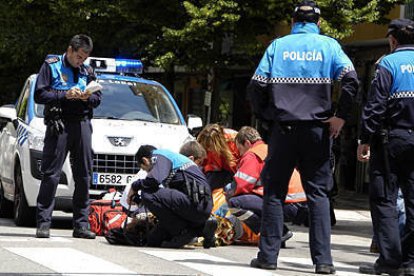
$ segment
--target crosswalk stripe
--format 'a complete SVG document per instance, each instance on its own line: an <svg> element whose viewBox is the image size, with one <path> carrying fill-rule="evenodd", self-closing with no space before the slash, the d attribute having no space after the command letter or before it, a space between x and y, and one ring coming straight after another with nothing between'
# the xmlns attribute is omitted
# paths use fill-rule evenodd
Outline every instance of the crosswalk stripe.
<svg viewBox="0 0 414 276"><path fill-rule="evenodd" d="M309 272L314 270L314 267L310 258L287 257L279 257L278 260L278 267L282 267L280 266L287 267L294 267L296 271L300 271L304 273ZM334 262L334 264L336 271L336 275L339 276L344 276L363 275L358 272L358 267L346 264L347 263L338 262Z"/></svg>
<svg viewBox="0 0 414 276"><path fill-rule="evenodd" d="M128 270L121 266L72 248L32 248L6 247L5 249L13 253L28 259L61 274L66 275L75 274L82 275L92 275L96 274L111 275L137 275L136 272Z"/></svg>
<svg viewBox="0 0 414 276"><path fill-rule="evenodd" d="M369 211L364 211L358 212L349 210L337 209L335 211L335 215L337 220L356 221L365 221L370 222L371 220L370 214Z"/></svg>
<svg viewBox="0 0 414 276"><path fill-rule="evenodd" d="M62 237L51 237L47 239L41 239L33 237L0 237L0 243L13 242L29 242L27 241L33 242L52 243L56 242L65 243L72 243L73 241L69 239Z"/></svg>
<svg viewBox="0 0 414 276"><path fill-rule="evenodd" d="M248 267L248 264L240 263L226 259L209 255L204 253L197 252L179 251L177 250L171 251L141 250L139 251L159 258L175 262L204 273L211 275L226 275L249 276L253 275L258 276L265 276L272 275L277 276L280 274L275 274L268 271L256 269Z"/></svg>

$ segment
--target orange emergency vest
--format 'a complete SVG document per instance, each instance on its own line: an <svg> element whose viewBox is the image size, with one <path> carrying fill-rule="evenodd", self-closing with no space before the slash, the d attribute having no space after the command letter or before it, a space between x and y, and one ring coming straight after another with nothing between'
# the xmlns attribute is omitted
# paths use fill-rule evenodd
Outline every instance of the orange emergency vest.
<svg viewBox="0 0 414 276"><path fill-rule="evenodd" d="M286 195L285 203L292 203L303 202L307 200L306 195L303 189L299 172L295 169L294 170L289 183L287 197Z"/></svg>

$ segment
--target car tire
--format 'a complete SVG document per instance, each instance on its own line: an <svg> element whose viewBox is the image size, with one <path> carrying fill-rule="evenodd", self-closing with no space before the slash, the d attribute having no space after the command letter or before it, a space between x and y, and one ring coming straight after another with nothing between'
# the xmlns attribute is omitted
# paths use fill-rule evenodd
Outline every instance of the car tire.
<svg viewBox="0 0 414 276"><path fill-rule="evenodd" d="M5 198L1 180L0 181L0 217L5 218L12 218L13 216L13 203Z"/></svg>
<svg viewBox="0 0 414 276"><path fill-rule="evenodd" d="M14 221L17 226L34 226L35 222L36 208L28 206L27 200L24 191L23 180L20 166L17 164L15 171L15 184L14 207Z"/></svg>

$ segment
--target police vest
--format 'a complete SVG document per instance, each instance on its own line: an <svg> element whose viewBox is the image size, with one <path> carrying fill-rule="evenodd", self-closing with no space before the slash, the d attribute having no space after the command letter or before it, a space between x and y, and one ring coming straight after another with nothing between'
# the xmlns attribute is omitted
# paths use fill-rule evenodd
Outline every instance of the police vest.
<svg viewBox="0 0 414 276"><path fill-rule="evenodd" d="M379 64L381 66L388 70L392 77L394 81L390 91L389 97L390 99L399 98L413 98L414 88L414 47L406 47L404 48L397 48L395 52L382 58Z"/></svg>
<svg viewBox="0 0 414 276"><path fill-rule="evenodd" d="M157 155L161 155L171 161L172 165L172 171L183 170L184 170L190 166L194 165L196 166L194 162L186 156L172 152L172 151L164 149L157 149L153 151L153 154Z"/></svg>
<svg viewBox="0 0 414 276"><path fill-rule="evenodd" d="M88 75L83 72L79 72L78 80L75 80L74 74L73 67L69 66L65 66L64 61L65 55L48 55L46 60L51 70L52 79L51 88L55 90L64 90L62 91L68 90L74 87L78 87L82 91L84 91L87 84L88 79Z"/></svg>
<svg viewBox="0 0 414 276"><path fill-rule="evenodd" d="M294 23L291 34L274 40L266 51L252 79L257 82L266 84L270 89L274 120L281 121L316 120L326 119L332 115L331 106L332 82L341 80L344 75L354 70L353 64L342 50L338 42L332 38L319 34L319 27L313 23Z"/></svg>

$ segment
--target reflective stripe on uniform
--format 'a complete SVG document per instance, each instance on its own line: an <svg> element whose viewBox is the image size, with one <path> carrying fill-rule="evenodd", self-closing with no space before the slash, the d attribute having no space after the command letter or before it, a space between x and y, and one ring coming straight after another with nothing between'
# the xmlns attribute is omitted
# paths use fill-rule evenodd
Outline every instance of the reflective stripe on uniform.
<svg viewBox="0 0 414 276"><path fill-rule="evenodd" d="M304 193L296 193L294 194L288 194L286 197L286 201L290 200L294 200L301 199L301 198L306 199L306 194Z"/></svg>
<svg viewBox="0 0 414 276"><path fill-rule="evenodd" d="M250 217L254 215L254 213L252 211L244 210L236 208L229 208L229 210L232 214L233 215L241 221L245 221L250 218Z"/></svg>
<svg viewBox="0 0 414 276"><path fill-rule="evenodd" d="M293 77L286 77L268 78L255 74L252 78L252 79L260 82L269 83L289 83L287 84L293 83L298 84L296 83L305 84L331 84L334 80L330 78L313 78Z"/></svg>
<svg viewBox="0 0 414 276"><path fill-rule="evenodd" d="M355 70L353 66L346 66L348 67L344 67L338 78L338 81L340 81L343 77L344 76L348 73L352 71L356 71Z"/></svg>
<svg viewBox="0 0 414 276"><path fill-rule="evenodd" d="M399 91L401 92L396 92L391 95L388 99L388 100L392 99L401 98L414 98L414 91Z"/></svg>
<svg viewBox="0 0 414 276"><path fill-rule="evenodd" d="M237 171L235 175L233 176L239 178L247 182L253 184L257 184L255 183L259 180L256 178L251 176L240 171Z"/></svg>

